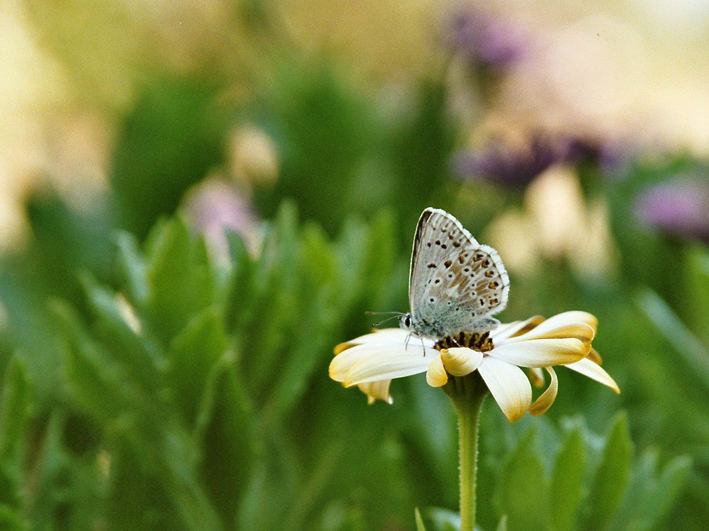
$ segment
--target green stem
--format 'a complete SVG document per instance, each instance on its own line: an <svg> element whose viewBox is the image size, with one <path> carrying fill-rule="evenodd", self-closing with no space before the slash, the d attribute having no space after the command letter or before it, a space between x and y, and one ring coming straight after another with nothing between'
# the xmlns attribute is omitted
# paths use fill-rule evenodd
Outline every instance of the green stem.
<svg viewBox="0 0 709 531"><path fill-rule="evenodd" d="M460 510L460 531L474 531L475 527L476 505L476 478L478 450L477 450L479 418L482 402L488 391L486 386L477 373L462 377L452 378L444 388L444 390L452 400L458 416L459 440Z"/></svg>

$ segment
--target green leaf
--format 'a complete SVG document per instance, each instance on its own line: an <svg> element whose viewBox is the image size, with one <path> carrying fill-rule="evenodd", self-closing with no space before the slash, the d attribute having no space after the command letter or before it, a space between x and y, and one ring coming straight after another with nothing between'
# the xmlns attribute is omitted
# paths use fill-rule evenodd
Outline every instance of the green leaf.
<svg viewBox="0 0 709 531"><path fill-rule="evenodd" d="M426 531L426 529L418 507L415 507L415 520L416 530L419 531Z"/></svg>
<svg viewBox="0 0 709 531"><path fill-rule="evenodd" d="M586 460L586 453L582 431L578 427L568 433L561 449L557 456L552 473L550 493L552 523L555 529L562 530L575 528L575 523L582 492L582 484Z"/></svg>
<svg viewBox="0 0 709 531"><path fill-rule="evenodd" d="M255 412L247 395L233 353L227 353L214 366L209 376L204 396L200 402L195 437L202 449L202 460L200 464L209 494L223 521L230 522L235 520L240 500L251 477L253 465L256 461L254 437Z"/></svg>
<svg viewBox="0 0 709 531"><path fill-rule="evenodd" d="M54 301L51 305L51 309L57 318L65 340L61 347L64 375L74 397L87 413L105 422L113 419L122 411L139 411L151 408L154 401L141 392L129 376L125 373L125 369L115 362L107 352L90 338L75 311L65 303Z"/></svg>
<svg viewBox="0 0 709 531"><path fill-rule="evenodd" d="M460 517L459 513L448 509L437 507L430 507L425 510L426 520L430 523L429 528L436 531L456 531L460 529Z"/></svg>
<svg viewBox="0 0 709 531"><path fill-rule="evenodd" d="M512 530L523 529L544 529L548 526L549 486L544 467L536 447L536 428L533 424L519 441L516 448L506 459L496 480L495 498L498 509L498 514L505 514L508 518L508 528Z"/></svg>
<svg viewBox="0 0 709 531"><path fill-rule="evenodd" d="M689 478L692 466L692 461L690 457L686 456L678 456L673 459L665 466L648 499L646 515L648 529L658 526L671 509L682 492Z"/></svg>
<svg viewBox="0 0 709 531"><path fill-rule="evenodd" d="M680 319L671 307L656 293L647 287L637 294L636 299L637 303L657 329L674 348L679 357L700 380L703 385L709 390L709 352L693 333Z"/></svg>
<svg viewBox="0 0 709 531"><path fill-rule="evenodd" d="M144 389L150 390L154 388L158 380L158 368L162 363L163 354L155 347L140 329L141 325L134 310L126 300L98 285L85 274L81 279L90 306L96 317L94 336L107 347L107 353L116 363L120 364L125 372L131 375L131 379L141 384Z"/></svg>
<svg viewBox="0 0 709 531"><path fill-rule="evenodd" d="M613 521L613 529L619 531L627 529L647 530L657 528L684 488L691 470L691 459L685 456L680 456L673 459L666 465L658 477L658 465L657 452L647 451L634 467L630 486L623 506Z"/></svg>
<svg viewBox="0 0 709 531"><path fill-rule="evenodd" d="M498 525L496 529L496 531L507 531L508 528L507 523L507 515L503 515L500 519Z"/></svg>
<svg viewBox="0 0 709 531"><path fill-rule="evenodd" d="M604 528L610 521L622 502L629 481L632 458L632 445L628 428L627 415L620 412L616 417L607 437L604 449L593 479L587 503L588 511L588 517L586 521L586 529L595 530Z"/></svg>
<svg viewBox="0 0 709 531"><path fill-rule="evenodd" d="M173 529L177 527L179 522L176 509L171 504L165 488L161 483L154 480L155 476L146 469L146 454L141 455L128 447L122 440L113 446L111 454L111 469L107 513L106 517L108 521L118 523L117 527L123 529Z"/></svg>
<svg viewBox="0 0 709 531"><path fill-rule="evenodd" d="M0 461L6 460L18 441L21 434L27 418L27 410L29 402L29 392L28 385L23 364L17 356L13 356L5 370L3 381L2 396L0 403Z"/></svg>
<svg viewBox="0 0 709 531"><path fill-rule="evenodd" d="M160 228L151 243L147 270L148 286L148 297L146 303L146 311L153 330L166 343L185 326L193 313L214 302L215 279L209 268L208 256L202 240L193 240L184 222L177 219Z"/></svg>
<svg viewBox="0 0 709 531"><path fill-rule="evenodd" d="M184 418L190 426L195 424L198 405L205 391L209 374L217 360L223 356L228 348L228 339L226 335L220 313L215 307L210 307L195 315L181 333L173 339L167 354L168 363L167 376L169 386L175 400L179 405Z"/></svg>
<svg viewBox="0 0 709 531"><path fill-rule="evenodd" d="M236 233L230 232L227 234L232 264L232 269L226 290L226 297L225 321L230 330L240 330L243 324L249 317L250 310L253 306L253 292L254 260L250 255L242 238Z"/></svg>
<svg viewBox="0 0 709 531"><path fill-rule="evenodd" d="M683 277L686 285L685 289L687 296L684 314L694 330L700 337L705 345L709 345L709 253L706 246L696 245L686 250L686 265Z"/></svg>
<svg viewBox="0 0 709 531"><path fill-rule="evenodd" d="M138 248L138 243L134 236L126 232L120 232L116 235L115 240L118 250L116 260L120 279L130 301L141 305L145 304L148 294L147 278L145 261Z"/></svg>
<svg viewBox="0 0 709 531"><path fill-rule="evenodd" d="M261 254L256 265L253 283L254 289L254 296L250 315L242 330L241 342L247 349L259 344L259 355L257 359L252 356L244 357L245 371L254 388L266 389L282 358L282 348L289 343L288 333L293 323L297 322L300 317L299 308L301 301L298 297L297 286L299 271L298 264L299 236L296 229L297 219L295 208L291 203L284 203L264 240Z"/></svg>
<svg viewBox="0 0 709 531"><path fill-rule="evenodd" d="M22 531L30 529L29 525L24 520L19 512L15 509L4 504L0 504L0 527L5 530L10 531Z"/></svg>

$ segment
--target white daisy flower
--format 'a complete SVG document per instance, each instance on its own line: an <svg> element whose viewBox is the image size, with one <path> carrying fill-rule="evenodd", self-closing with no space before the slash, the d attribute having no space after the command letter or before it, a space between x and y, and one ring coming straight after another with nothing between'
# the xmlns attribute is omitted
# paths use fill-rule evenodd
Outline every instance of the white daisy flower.
<svg viewBox="0 0 709 531"><path fill-rule="evenodd" d="M441 387L447 384L451 377L463 377L476 371L509 421L516 421L528 411L533 415L541 415L553 404L559 388L554 366L564 366L599 382L620 393L617 384L600 365L600 358L591 345L596 332L597 320L591 313L571 310L546 319L540 316L501 325L488 334L460 334L456 337L436 341L432 338L415 336L403 329L383 329L337 345L329 370L330 377L348 387L357 385L367 396L370 403L378 399L391 403L392 399L389 390L391 379L426 372L427 383L433 387ZM529 369L532 380L539 386L544 383L544 370L550 375L550 381L545 391L532 403L532 388L529 378L520 367Z"/></svg>

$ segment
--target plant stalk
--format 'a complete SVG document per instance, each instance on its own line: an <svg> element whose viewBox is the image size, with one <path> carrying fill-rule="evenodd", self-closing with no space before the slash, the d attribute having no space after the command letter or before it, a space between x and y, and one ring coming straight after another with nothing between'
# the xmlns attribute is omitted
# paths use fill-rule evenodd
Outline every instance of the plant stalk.
<svg viewBox="0 0 709 531"><path fill-rule="evenodd" d="M477 447L478 439L479 417L483 401L488 391L486 386L477 373L473 373L467 376L452 378L443 389L452 399L458 417L459 441L460 526L461 531L474 531L476 514L476 480L478 449Z"/></svg>

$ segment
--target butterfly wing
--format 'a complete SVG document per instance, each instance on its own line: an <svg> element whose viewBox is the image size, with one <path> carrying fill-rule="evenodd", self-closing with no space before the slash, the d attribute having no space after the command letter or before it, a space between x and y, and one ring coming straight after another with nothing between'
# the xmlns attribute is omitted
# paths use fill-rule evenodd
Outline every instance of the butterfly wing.
<svg viewBox="0 0 709 531"><path fill-rule="evenodd" d="M493 321L490 316L503 310L506 305L509 291L509 279L498 253L491 247L480 244L451 214L439 209L427 208L420 217L414 239L409 282L409 301L415 329L428 335L440 336L462 331L473 331L479 326Z"/></svg>

